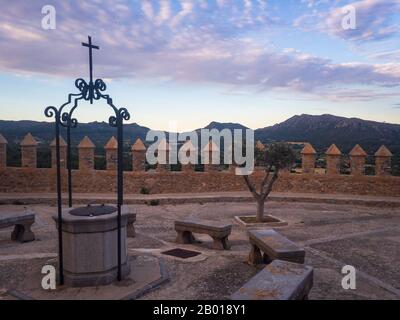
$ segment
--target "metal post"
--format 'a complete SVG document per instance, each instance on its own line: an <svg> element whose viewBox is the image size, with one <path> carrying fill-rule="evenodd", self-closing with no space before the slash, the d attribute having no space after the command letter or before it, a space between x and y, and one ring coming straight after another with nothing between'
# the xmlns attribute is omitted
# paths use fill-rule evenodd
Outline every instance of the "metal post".
<svg viewBox="0 0 400 320"><path fill-rule="evenodd" d="M62 225L62 202L61 185L61 181L60 148L60 132L59 123L60 121L59 116L56 115L55 129L56 133L56 167L57 173L57 197L58 219L58 227L59 261L59 273L60 285L64 284L63 260L63 248Z"/></svg>
<svg viewBox="0 0 400 320"><path fill-rule="evenodd" d="M68 179L68 204L71 209L72 207L72 176L71 169L72 171L71 154L71 133L70 131L71 127L71 123L69 123L67 127L67 159Z"/></svg>
<svg viewBox="0 0 400 320"><path fill-rule="evenodd" d="M123 122L122 117L118 115L117 118L117 126L118 134L117 132L118 142L118 183L117 187L118 199L118 239L118 281L122 281L121 266L121 211L123 203Z"/></svg>

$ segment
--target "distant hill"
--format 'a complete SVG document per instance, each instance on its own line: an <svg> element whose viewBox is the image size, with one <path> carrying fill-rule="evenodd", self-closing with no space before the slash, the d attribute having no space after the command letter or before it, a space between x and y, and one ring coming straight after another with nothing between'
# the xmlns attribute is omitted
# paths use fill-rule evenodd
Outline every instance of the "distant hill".
<svg viewBox="0 0 400 320"><path fill-rule="evenodd" d="M264 142L277 141L306 141L311 143L314 147L323 151L331 144L335 143L344 153L348 153L358 142L369 154L373 154L382 144L386 145L392 152L400 153L400 125L369 121L356 118L348 118L335 116L326 114L322 115L304 115L297 115L281 123L261 129L256 129L255 134L256 138Z"/></svg>
<svg viewBox="0 0 400 320"><path fill-rule="evenodd" d="M236 123L222 123L213 121L208 125L205 127L204 128L209 130L216 129L220 131L224 129L234 130L237 129L248 129L248 128L240 124Z"/></svg>
<svg viewBox="0 0 400 320"><path fill-rule="evenodd" d="M8 140L9 144L18 143L22 140L25 135L29 132L42 144L49 144L54 138L54 124L47 122L25 121L8 121L0 120L0 133ZM71 136L72 144L77 145L85 135L89 136L96 146L100 147L105 145L112 135L116 136L116 129L109 126L109 124L105 122L93 122L91 123L79 123L78 127L72 130L71 131ZM150 129L134 123L132 124L124 124L124 138L125 142L130 143L138 138L145 139L147 133ZM65 130L61 129L61 133L65 138Z"/></svg>

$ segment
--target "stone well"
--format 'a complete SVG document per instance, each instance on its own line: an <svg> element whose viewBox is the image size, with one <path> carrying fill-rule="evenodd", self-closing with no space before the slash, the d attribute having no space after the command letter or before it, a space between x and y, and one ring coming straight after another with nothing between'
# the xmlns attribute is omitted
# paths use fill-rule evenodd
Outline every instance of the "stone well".
<svg viewBox="0 0 400 320"><path fill-rule="evenodd" d="M106 285L111 283L117 280L118 270L118 260L117 253L118 249L117 208L109 205L89 205L86 207L68 209L63 212L63 222L62 226L63 240L64 274L65 284L76 287ZM130 216L129 208L126 206L122 206L121 219L121 263L122 279L130 274L130 265L127 258L127 251L126 240L128 216ZM58 227L58 220L57 216L53 217Z"/></svg>

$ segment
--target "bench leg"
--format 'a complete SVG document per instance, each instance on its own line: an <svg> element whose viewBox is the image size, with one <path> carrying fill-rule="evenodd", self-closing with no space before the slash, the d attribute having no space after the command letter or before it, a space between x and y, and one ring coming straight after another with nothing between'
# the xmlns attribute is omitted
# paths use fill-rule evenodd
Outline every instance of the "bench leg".
<svg viewBox="0 0 400 320"><path fill-rule="evenodd" d="M263 253L263 263L268 264L272 263L273 259L272 259L265 253Z"/></svg>
<svg viewBox="0 0 400 320"><path fill-rule="evenodd" d="M248 259L249 263L254 265L261 264L263 260L262 259L261 251L260 250L256 245L252 244L251 245L251 249L249 254L249 258Z"/></svg>
<svg viewBox="0 0 400 320"><path fill-rule="evenodd" d="M213 237L213 249L218 250L228 250L230 249L230 245L228 241L228 237L219 238L215 237Z"/></svg>
<svg viewBox="0 0 400 320"><path fill-rule="evenodd" d="M135 228L133 223L128 223L127 226L127 236L133 238L134 238L136 234L135 232Z"/></svg>
<svg viewBox="0 0 400 320"><path fill-rule="evenodd" d="M35 238L34 234L31 230L31 224L24 224L26 225L17 224L19 225L15 225L14 230L11 235L11 239L15 241L26 242L33 241Z"/></svg>
<svg viewBox="0 0 400 320"><path fill-rule="evenodd" d="M223 238L222 237L221 241L225 250L230 250L231 247L228 239L228 236L227 236Z"/></svg>
<svg viewBox="0 0 400 320"><path fill-rule="evenodd" d="M192 233L193 232L187 231L177 231L177 235L176 242L182 244L189 244L195 242L195 239Z"/></svg>

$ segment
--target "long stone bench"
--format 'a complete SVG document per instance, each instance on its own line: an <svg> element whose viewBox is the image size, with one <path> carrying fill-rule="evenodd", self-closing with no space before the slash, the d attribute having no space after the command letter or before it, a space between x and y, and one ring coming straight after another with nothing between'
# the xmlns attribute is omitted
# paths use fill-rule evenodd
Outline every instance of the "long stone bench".
<svg viewBox="0 0 400 320"><path fill-rule="evenodd" d="M231 300L308 300L308 295L313 285L313 268L305 265L278 260L275 260L252 278L230 297Z"/></svg>
<svg viewBox="0 0 400 320"><path fill-rule="evenodd" d="M304 263L305 253L304 249L300 248L291 241L277 232L271 229L267 230L259 230L255 229L248 231L249 239L251 246L251 250L249 256L249 263L254 264L269 263L276 259L299 263ZM263 256L261 256L261 252L263 252Z"/></svg>
<svg viewBox="0 0 400 320"><path fill-rule="evenodd" d="M232 225L220 222L204 220L190 219L175 221L175 229L177 233L177 238L176 240L178 243L185 244L195 243L195 239L192 233L206 234L210 235L213 239L213 248L219 250L229 250L230 246L228 241L228 237L231 233Z"/></svg>
<svg viewBox="0 0 400 320"><path fill-rule="evenodd" d="M14 229L11 235L11 239L17 241L24 242L33 241L35 238L35 236L31 229L32 224L35 222L35 213L29 210L24 212L20 212L0 213L0 229L9 227L14 225Z"/></svg>

